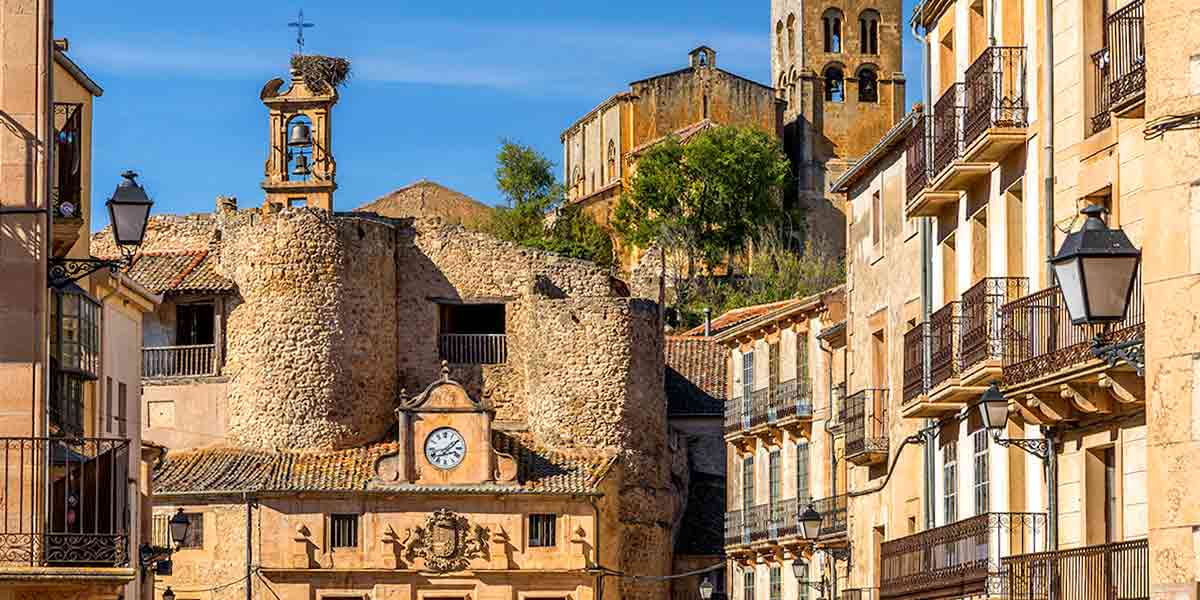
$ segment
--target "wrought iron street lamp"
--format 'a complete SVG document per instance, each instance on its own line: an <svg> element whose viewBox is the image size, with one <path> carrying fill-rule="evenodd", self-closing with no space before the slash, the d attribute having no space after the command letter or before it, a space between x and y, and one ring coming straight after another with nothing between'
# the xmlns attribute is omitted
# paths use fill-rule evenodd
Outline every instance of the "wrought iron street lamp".
<svg viewBox="0 0 1200 600"><path fill-rule="evenodd" d="M170 536L176 548L181 547L185 541L190 528L190 521L184 513L184 508L179 508L169 521L168 525Z"/></svg>
<svg viewBox="0 0 1200 600"><path fill-rule="evenodd" d="M705 577L699 585L699 593L702 600L711 600L714 591L714 587L709 578L710 577Z"/></svg>
<svg viewBox="0 0 1200 600"><path fill-rule="evenodd" d="M1034 439L1014 438L1005 438L1001 437L1008 420L1008 402L999 388L998 384L993 381L983 394L977 404L982 423L991 433L996 443L1002 446L1015 446L1041 459L1045 462L1049 460L1050 453L1049 440L1045 438Z"/></svg>
<svg viewBox="0 0 1200 600"><path fill-rule="evenodd" d="M172 589L168 586L162 595L162 600L175 600L175 594Z"/></svg>
<svg viewBox="0 0 1200 600"><path fill-rule="evenodd" d="M1106 326L1123 321L1128 313L1142 254L1131 242L1122 229L1110 229L1102 219L1107 209L1098 205L1089 205L1080 212L1087 218L1080 230L1069 234L1055 257L1051 260L1072 325ZM1093 354L1115 366L1119 359L1131 364L1141 376L1145 367L1142 354L1143 340L1137 340L1107 345L1102 334L1098 334L1092 346Z"/></svg>
<svg viewBox="0 0 1200 600"><path fill-rule="evenodd" d="M810 503L806 509L797 517L798 526L800 533L802 539L814 539L818 537L820 527L822 519L822 515L815 509L814 505Z"/></svg>
<svg viewBox="0 0 1200 600"><path fill-rule="evenodd" d="M168 522L168 531L172 545L167 547L142 544L139 550L139 562L144 570L149 570L153 564L155 571L162 575L170 574L171 567L170 558L174 550L180 548L186 540L190 525L190 521L184 513L184 509L179 508ZM167 598L165 592L163 598Z"/></svg>
<svg viewBox="0 0 1200 600"><path fill-rule="evenodd" d="M102 259L90 258L84 259L50 258L48 271L50 285L58 289L105 267L114 272L130 265L134 254L143 241L150 210L153 203L136 179L137 173L127 170L121 175L124 179L117 187L113 195L106 203L110 218L112 233L121 255L118 259Z"/></svg>

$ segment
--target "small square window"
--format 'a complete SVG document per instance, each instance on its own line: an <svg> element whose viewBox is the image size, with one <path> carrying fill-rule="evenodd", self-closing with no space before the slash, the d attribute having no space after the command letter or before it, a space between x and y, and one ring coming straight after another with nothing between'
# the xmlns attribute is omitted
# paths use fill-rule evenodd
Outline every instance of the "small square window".
<svg viewBox="0 0 1200 600"><path fill-rule="evenodd" d="M303 197L288 198L288 207L290 208L303 207L307 206L307 198Z"/></svg>
<svg viewBox="0 0 1200 600"><path fill-rule="evenodd" d="M358 548L358 514L336 514L330 516L330 548Z"/></svg>
<svg viewBox="0 0 1200 600"><path fill-rule="evenodd" d="M531 514L529 517L529 547L552 547L556 545L556 515L552 514Z"/></svg>

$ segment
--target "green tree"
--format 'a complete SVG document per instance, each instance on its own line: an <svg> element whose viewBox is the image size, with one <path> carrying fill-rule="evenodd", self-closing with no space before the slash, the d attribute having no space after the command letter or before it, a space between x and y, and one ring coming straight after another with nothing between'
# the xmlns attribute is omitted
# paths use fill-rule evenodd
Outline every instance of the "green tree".
<svg viewBox="0 0 1200 600"><path fill-rule="evenodd" d="M497 155L496 182L506 201L504 206L495 207L489 217L470 226L507 241L576 258L591 260L603 266L611 266L613 260L612 241L606 232L576 207L563 207L563 188L556 180L553 174L554 164L533 148L506 139L502 141ZM547 214L555 213L555 218L547 220Z"/></svg>

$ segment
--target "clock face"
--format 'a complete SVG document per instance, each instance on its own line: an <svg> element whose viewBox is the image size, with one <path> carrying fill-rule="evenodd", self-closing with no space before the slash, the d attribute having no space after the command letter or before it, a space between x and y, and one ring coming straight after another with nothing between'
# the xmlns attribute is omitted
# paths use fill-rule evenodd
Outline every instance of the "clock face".
<svg viewBox="0 0 1200 600"><path fill-rule="evenodd" d="M443 427L434 430L427 436L424 447L425 455L430 464L441 469L450 469L459 465L465 456L466 446L465 441L460 433L451 427Z"/></svg>

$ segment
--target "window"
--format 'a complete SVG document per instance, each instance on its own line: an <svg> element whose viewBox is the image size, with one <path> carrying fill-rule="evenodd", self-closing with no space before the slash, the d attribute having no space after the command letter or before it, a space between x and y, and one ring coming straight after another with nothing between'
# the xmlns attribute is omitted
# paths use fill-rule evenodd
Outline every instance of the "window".
<svg viewBox="0 0 1200 600"><path fill-rule="evenodd" d="M753 569L748 569L743 574L743 600L754 600L755 596L755 583L754 578L755 574Z"/></svg>
<svg viewBox="0 0 1200 600"><path fill-rule="evenodd" d="M781 62L783 61L784 42L783 37L783 30L784 26L782 21L778 21L775 30L775 47L777 59Z"/></svg>
<svg viewBox="0 0 1200 600"><path fill-rule="evenodd" d="M1117 519L1121 509L1117 483L1118 479L1115 450L1112 446L1102 450L1105 473L1104 483L1105 487L1105 526L1104 537L1105 543L1113 543L1119 538L1117 531L1118 526Z"/></svg>
<svg viewBox="0 0 1200 600"><path fill-rule="evenodd" d="M189 513L185 512L184 515L189 521L189 525L183 543L179 546L182 548L203 548L204 526L203 513ZM163 515L168 523L172 515Z"/></svg>
<svg viewBox="0 0 1200 600"><path fill-rule="evenodd" d="M797 461L797 480L796 484L797 488L797 510L803 510L811 498L809 475L810 463L810 450L809 443L804 440L799 440L796 445Z"/></svg>
<svg viewBox="0 0 1200 600"><path fill-rule="evenodd" d="M858 98L859 102L868 103L874 103L878 102L878 81L877 76L874 70L868 67L862 67L858 73Z"/></svg>
<svg viewBox="0 0 1200 600"><path fill-rule="evenodd" d="M842 19L842 12L836 9L830 8L825 11L822 18L824 31L824 51L828 53L840 53L842 50L842 33L841 29Z"/></svg>
<svg viewBox="0 0 1200 600"><path fill-rule="evenodd" d="M743 354L743 377L742 382L743 390L743 401L749 403L753 394L754 386L754 351L751 350Z"/></svg>
<svg viewBox="0 0 1200 600"><path fill-rule="evenodd" d="M210 303L176 305L176 345L210 345L214 343L214 305Z"/></svg>
<svg viewBox="0 0 1200 600"><path fill-rule="evenodd" d="M796 359L796 369L800 399L808 399L809 385L809 353L807 331L796 334L796 341L797 346Z"/></svg>
<svg viewBox="0 0 1200 600"><path fill-rule="evenodd" d="M774 505L780 502L782 498L781 463L780 459L781 455L779 450L774 450L769 453L769 485L770 503Z"/></svg>
<svg viewBox="0 0 1200 600"><path fill-rule="evenodd" d="M479 303L462 304L456 303L444 303L439 305L439 358L453 364L503 364L507 361L506 317L505 304Z"/></svg>
<svg viewBox="0 0 1200 600"><path fill-rule="evenodd" d="M529 517L529 547L552 547L556 545L556 514L531 514Z"/></svg>
<svg viewBox="0 0 1200 600"><path fill-rule="evenodd" d="M878 46L878 35L879 13L873 10L867 10L862 13L859 18L860 32L860 52L863 54L876 55L879 53Z"/></svg>
<svg viewBox="0 0 1200 600"><path fill-rule="evenodd" d="M988 457L989 443L989 437L986 429L981 428L973 434L974 458L974 506L976 515L987 513L990 509L989 496L989 462Z"/></svg>
<svg viewBox="0 0 1200 600"><path fill-rule="evenodd" d="M359 518L357 514L335 514L330 516L330 548L358 548L358 522Z"/></svg>
<svg viewBox="0 0 1200 600"><path fill-rule="evenodd" d="M798 579L799 583L798 590L799 588L798 597L799 600L809 600L810 596L810 586L806 583L810 581L809 572L809 566L807 562L799 559L794 559L800 562Z"/></svg>
<svg viewBox="0 0 1200 600"><path fill-rule="evenodd" d="M779 566L774 566L770 568L769 574L770 584L769 592L770 600L782 600L782 568Z"/></svg>
<svg viewBox="0 0 1200 600"><path fill-rule="evenodd" d="M754 506L755 496L754 473L754 461L753 456L748 456L743 459L742 468L742 502L743 510L748 511Z"/></svg>
<svg viewBox="0 0 1200 600"><path fill-rule="evenodd" d="M615 141L610 140L608 144L607 153L607 160L608 176L611 181L617 177L617 170L616 166L617 162L617 153L615 143Z"/></svg>
<svg viewBox="0 0 1200 600"><path fill-rule="evenodd" d="M122 437L127 436L127 385L123 382L119 382L118 387L119 391L118 395L117 414L118 435Z"/></svg>
<svg viewBox="0 0 1200 600"><path fill-rule="evenodd" d="M113 382L111 377L106 377L105 398L105 412L104 416L105 426L105 431L108 433L112 433L113 409Z"/></svg>
<svg viewBox="0 0 1200 600"><path fill-rule="evenodd" d="M876 248L880 245L882 234L882 210L881 192L877 190L873 192L871 207L871 218L870 235L872 247Z"/></svg>
<svg viewBox="0 0 1200 600"><path fill-rule="evenodd" d="M287 203L288 208L301 208L307 206L307 199L304 197L291 197L293 198L288 198Z"/></svg>
<svg viewBox="0 0 1200 600"><path fill-rule="evenodd" d="M943 456L943 506L944 524L949 524L957 521L957 442L952 440L947 442L942 446Z"/></svg>
<svg viewBox="0 0 1200 600"><path fill-rule="evenodd" d="M769 393L773 398L777 392L780 376L780 348L778 342L773 342L768 344L768 356L769 360L768 373L768 383Z"/></svg>
<svg viewBox="0 0 1200 600"><path fill-rule="evenodd" d="M796 18L794 14L789 14L787 24L787 30L788 48L789 56L794 56L796 51L795 41L796 37L795 27L796 25Z"/></svg>
<svg viewBox="0 0 1200 600"><path fill-rule="evenodd" d="M786 74L781 73L780 76L777 89L779 99L787 102L789 97L788 92L788 86Z"/></svg>
<svg viewBox="0 0 1200 600"><path fill-rule="evenodd" d="M828 102L840 103L844 101L844 78L843 71L838 66L831 66L826 68L823 74L825 99Z"/></svg>

